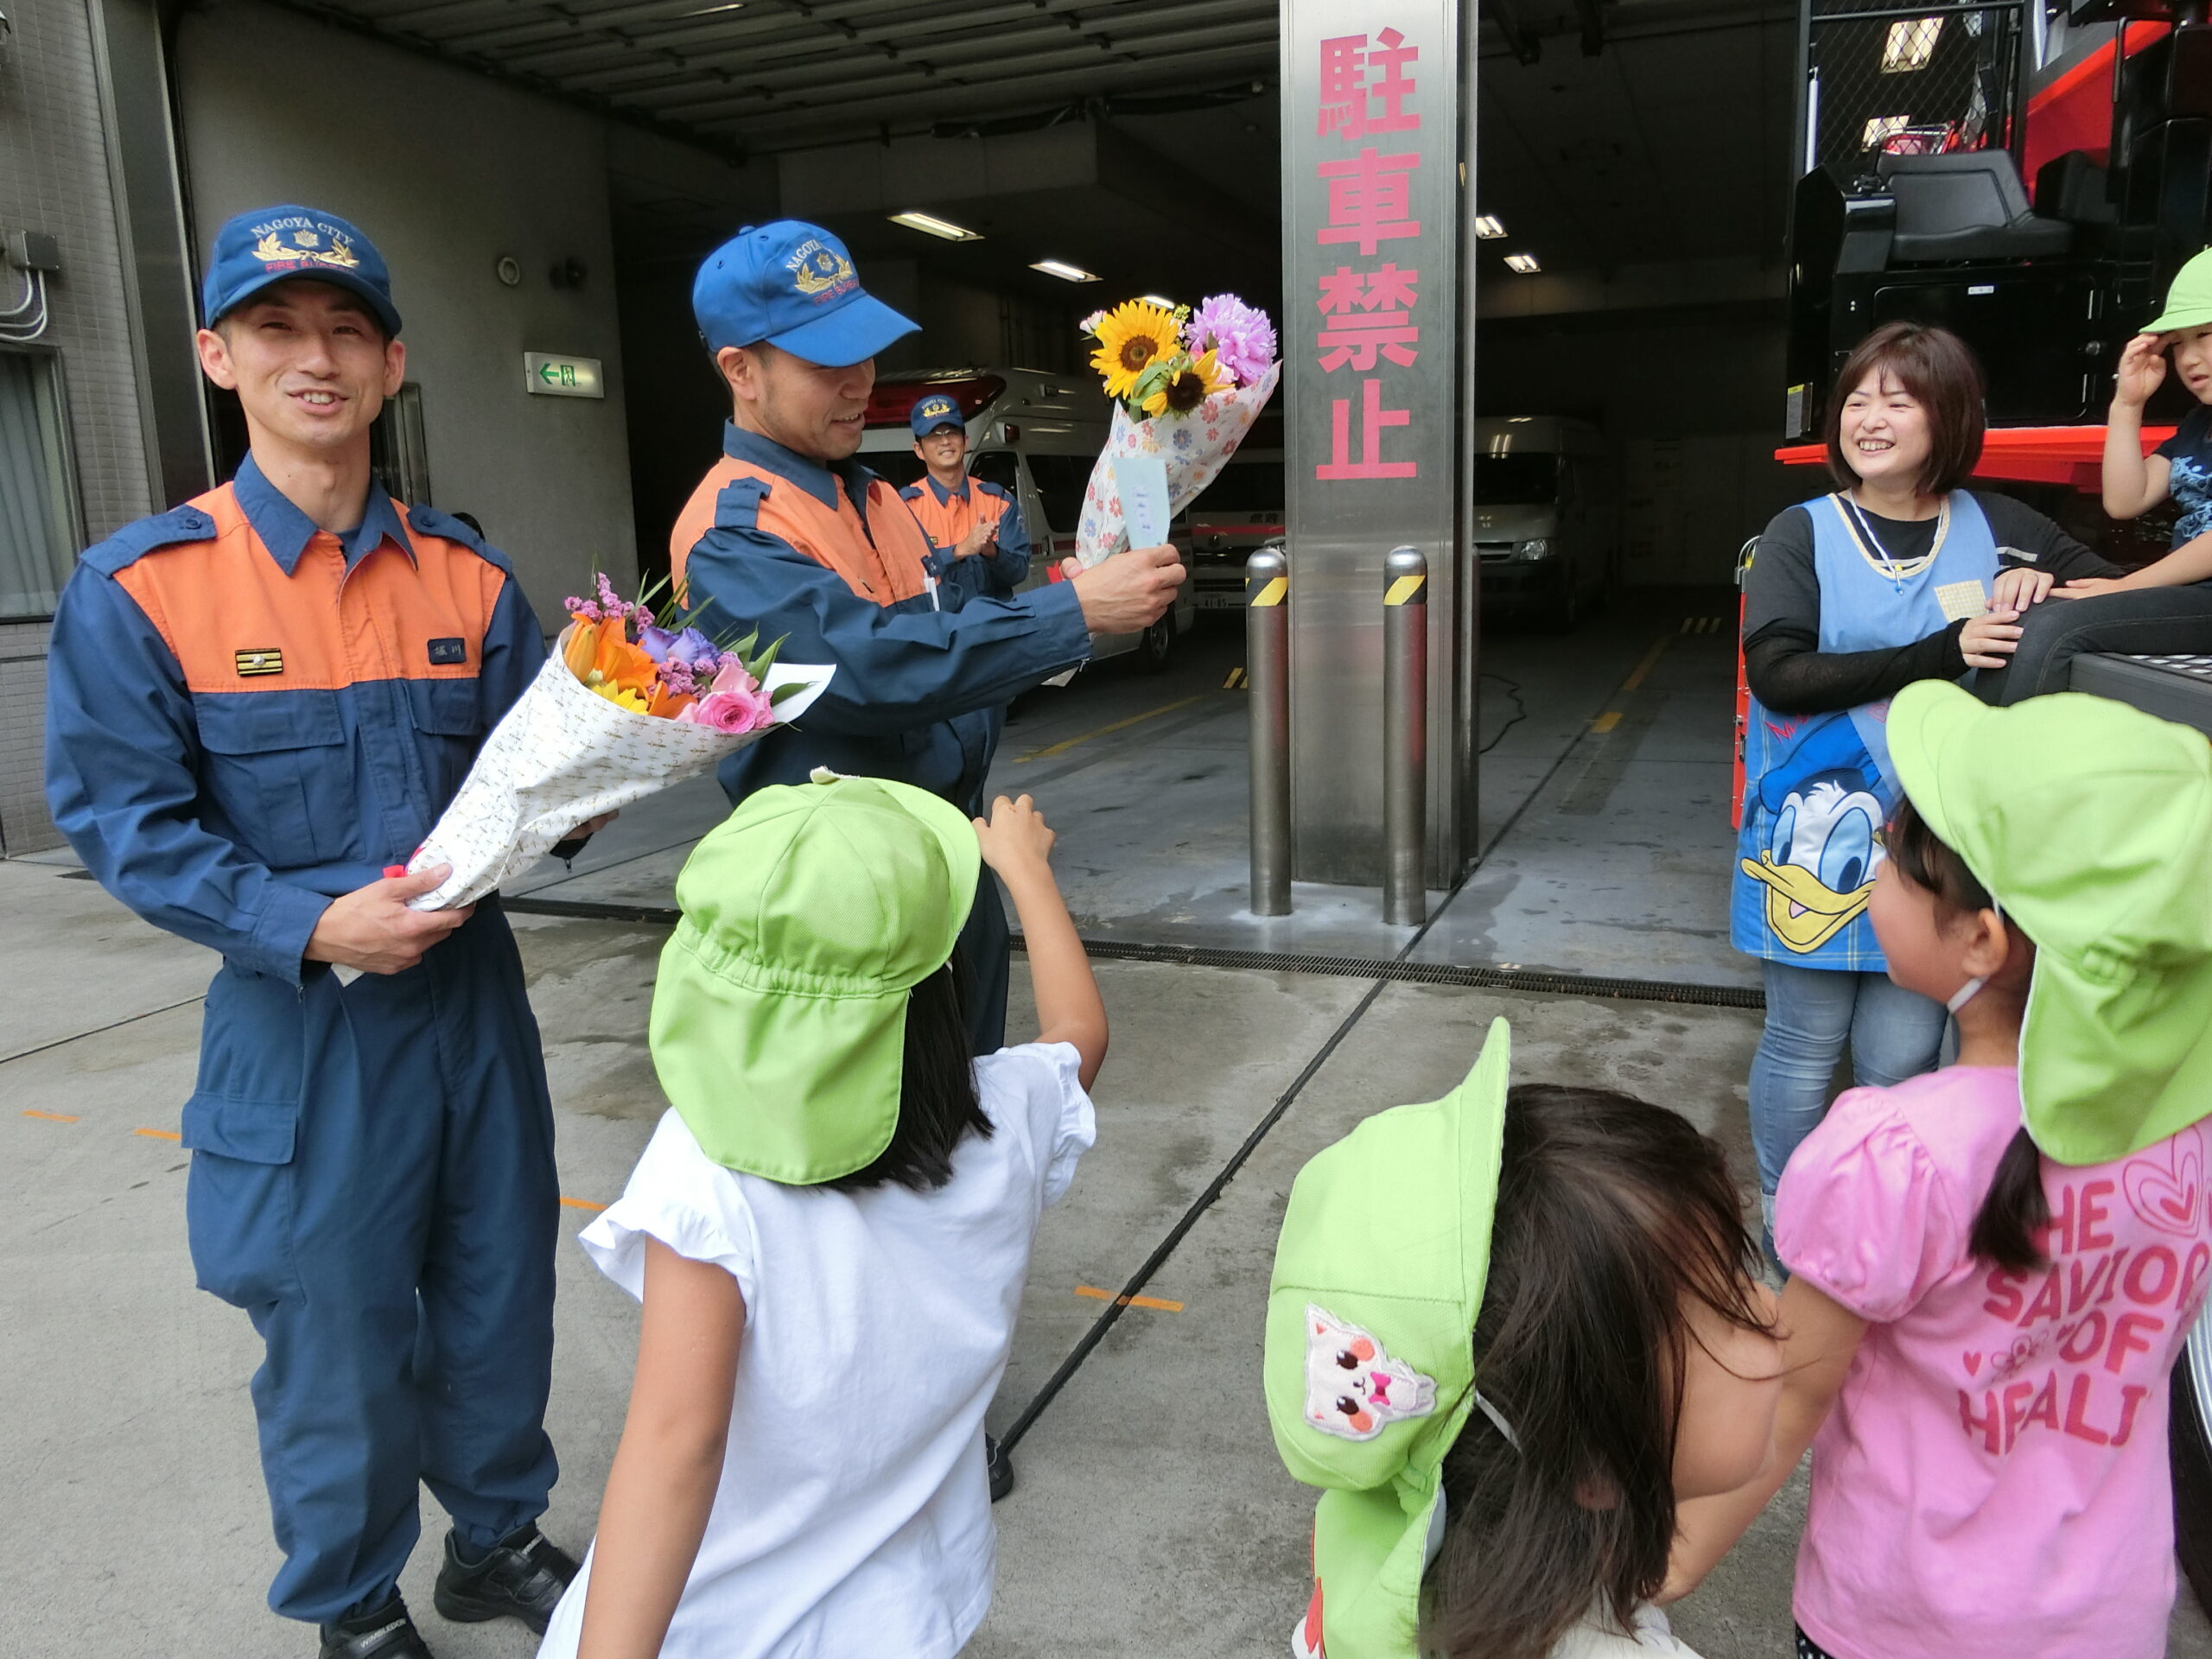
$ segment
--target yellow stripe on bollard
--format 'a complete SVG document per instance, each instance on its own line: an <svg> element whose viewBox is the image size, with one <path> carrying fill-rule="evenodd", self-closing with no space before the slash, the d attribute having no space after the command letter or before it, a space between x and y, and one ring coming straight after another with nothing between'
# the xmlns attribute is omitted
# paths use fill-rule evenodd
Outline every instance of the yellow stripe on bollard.
<svg viewBox="0 0 2212 1659"><path fill-rule="evenodd" d="M1289 582L1287 576L1277 576L1268 580L1249 601L1249 605L1255 607L1278 606L1285 603Z"/></svg>
<svg viewBox="0 0 2212 1659"><path fill-rule="evenodd" d="M1386 607L1401 606L1413 600L1425 584L1427 578L1425 575L1402 576L1394 581L1386 591L1384 601Z"/></svg>

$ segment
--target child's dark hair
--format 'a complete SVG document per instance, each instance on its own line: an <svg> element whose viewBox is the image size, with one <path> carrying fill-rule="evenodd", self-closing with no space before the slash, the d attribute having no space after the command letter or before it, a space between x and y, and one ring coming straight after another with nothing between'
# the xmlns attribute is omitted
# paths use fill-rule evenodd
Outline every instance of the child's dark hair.
<svg viewBox="0 0 2212 1659"><path fill-rule="evenodd" d="M2040 1154L2024 1124L2017 1130L2000 1160L1990 1190L1976 1216L1968 1243L1974 1255L1993 1265L2023 1274L2047 1265L2035 1236L2050 1223L2048 1202L2043 1184ZM1995 900L1954 849L1940 839L1905 797L1901 798L1885 834L1885 845L1899 874L1913 886L1931 893L1945 914L1960 918L1997 906Z"/></svg>
<svg viewBox="0 0 2212 1659"><path fill-rule="evenodd" d="M1507 1094L1502 1168L1486 1289L1471 1341L1478 1387L1514 1430L1517 1451L1484 1413L1472 1412L1443 1465L1447 1530L1425 1583L1421 1650L1451 1659L1541 1659L1599 1597L1623 1626L1662 1586L1675 1529L1674 1460L1681 1378L1693 1336L1683 1311L1691 1297L1745 1329L1770 1328L1749 1287L1758 1259L1721 1148L1674 1112L1608 1090L1529 1084Z"/></svg>
<svg viewBox="0 0 2212 1659"><path fill-rule="evenodd" d="M950 1179L954 1149L968 1133L988 1138L994 1128L980 1105L966 1012L972 995L972 972L957 950L944 967L909 991L899 1120L890 1141L880 1155L863 1168L821 1184L852 1192L893 1182L920 1192L937 1189Z"/></svg>

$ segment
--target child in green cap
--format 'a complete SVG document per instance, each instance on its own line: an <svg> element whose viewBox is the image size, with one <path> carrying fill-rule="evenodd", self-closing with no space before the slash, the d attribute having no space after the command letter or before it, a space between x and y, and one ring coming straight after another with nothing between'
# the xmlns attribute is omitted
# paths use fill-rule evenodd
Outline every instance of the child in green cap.
<svg viewBox="0 0 2212 1659"><path fill-rule="evenodd" d="M2200 734L2104 699L2063 693L1993 710L1955 685L1923 681L1892 702L1888 734L1904 790L1871 907L1891 976L1953 1007L1961 1037L1957 1064L1891 1088L1847 1091L1790 1160L1778 1190L1776 1249L1793 1275L1782 1301L1787 1376L1772 1463L1744 1492L1685 1507L1671 1591L1685 1591L1734 1541L1811 1446L1811 1492L1793 1594L1801 1659L1890 1659L1903 1654L2006 1659L2027 1653L2154 1659L2164 1650L2174 1586L2167 1380L2212 1282L2212 1176L2202 1118L2212 1112L2212 750Z"/></svg>
<svg viewBox="0 0 2212 1659"><path fill-rule="evenodd" d="M813 784L758 790L698 845L677 882L683 918L663 952L650 1024L654 1065L671 1104L622 1195L581 1237L597 1266L644 1305L632 1401L589 1557L555 1612L540 1654L560 1659L950 1658L969 1641L989 1604L995 1554L984 1452L984 1414L1003 1372L1040 1211L1063 1196L1096 1132L1088 1091L1106 1052L1108 1024L1089 966L1046 861L1054 837L1026 795L974 823L932 793L893 781L817 774ZM1041 1034L1037 1042L970 1060L959 937L985 863L1004 880L1024 927Z"/></svg>
<svg viewBox="0 0 2212 1659"><path fill-rule="evenodd" d="M2193 257L2175 276L2165 309L2122 350L2107 424L2102 474L2102 505L2113 519L2135 518L2171 497L2179 508L2168 556L2122 576L2077 578L2053 588L2049 578L2027 596L2031 603L2050 594L2073 603L2053 608L2036 604L2023 618L2020 644L1988 700L2006 703L2067 688L2073 658L2085 652L2158 654L2212 653L2212 248ZM2176 376L2197 403L2171 436L2146 457L2141 435L2145 403L2166 379L2169 356Z"/></svg>
<svg viewBox="0 0 2212 1659"><path fill-rule="evenodd" d="M1780 1382L1770 1297L1752 1275L1757 1256L1720 1148L1676 1114L1606 1090L1508 1083L1510 1031L1497 1020L1468 1078L1441 1101L1382 1111L1308 1162L1294 1183L1274 1262L1265 1338L1265 1395L1278 1452L1294 1478L1323 1489L1314 1516L1313 1597L1291 1640L1297 1659L1583 1659L1688 1654L1650 1602L1664 1580L1678 1503L1753 1480L1769 1453Z"/></svg>

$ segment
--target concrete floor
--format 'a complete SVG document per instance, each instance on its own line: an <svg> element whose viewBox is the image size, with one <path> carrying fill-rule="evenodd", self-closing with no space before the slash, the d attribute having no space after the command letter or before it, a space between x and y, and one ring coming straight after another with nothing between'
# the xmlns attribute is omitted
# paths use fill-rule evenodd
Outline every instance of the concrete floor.
<svg viewBox="0 0 2212 1659"><path fill-rule="evenodd" d="M1128 1307L1020 1443L1016 1492L1001 1506L999 1596L970 1652L980 1659L1115 1653L1169 1659L1278 1655L1303 1600L1310 1494L1284 1476L1270 1446L1257 1384L1265 1281L1287 1187L1303 1160L1375 1109L1437 1094L1459 1077L1493 1014L1515 1021L1518 1076L1612 1084L1672 1106L1718 1135L1747 1170L1741 1090L1758 1016L1740 1010L1497 993L1296 975L1107 961L1099 971L1115 1026L1115 1052L1096 1091L1101 1135L1066 1204L1046 1217L995 1424L1003 1428L1079 1340L1133 1274L1315 1058L1336 1045L1143 1292L1171 1307ZM21 965L0 1031L0 1459L10 1478L0 1516L0 1653L57 1659L308 1653L311 1642L261 1607L274 1563L245 1385L258 1353L245 1319L191 1287L176 1113L191 1084L207 954L146 927L61 866L0 863L0 945ZM658 927L525 916L516 922L548 1051L571 1230L618 1192L661 1109L643 1038ZM621 1422L636 1332L633 1305L563 1247L550 1428L564 1464L547 1529L572 1546L588 1538ZM1793 1491L1675 1621L1708 1659L1786 1654L1789 1567L1802 1501ZM447 1626L428 1610L439 1517L425 1497L429 1536L404 1585L437 1652L449 1659L520 1659L532 1645L518 1629ZM2171 1651L2212 1656L2212 1631L2183 1592ZM1026 981L1016 958L1015 1027L1027 1018Z"/></svg>

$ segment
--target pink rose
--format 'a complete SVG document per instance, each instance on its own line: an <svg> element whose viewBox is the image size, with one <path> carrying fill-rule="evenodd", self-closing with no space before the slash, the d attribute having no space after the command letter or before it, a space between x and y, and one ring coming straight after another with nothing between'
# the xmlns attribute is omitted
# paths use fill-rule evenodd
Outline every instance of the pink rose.
<svg viewBox="0 0 2212 1659"><path fill-rule="evenodd" d="M732 658L717 673L709 690L699 701L683 709L676 718L679 722L702 725L728 734L744 734L760 730L773 722L770 696L740 664Z"/></svg>

